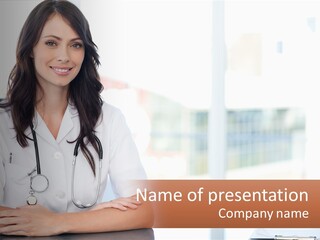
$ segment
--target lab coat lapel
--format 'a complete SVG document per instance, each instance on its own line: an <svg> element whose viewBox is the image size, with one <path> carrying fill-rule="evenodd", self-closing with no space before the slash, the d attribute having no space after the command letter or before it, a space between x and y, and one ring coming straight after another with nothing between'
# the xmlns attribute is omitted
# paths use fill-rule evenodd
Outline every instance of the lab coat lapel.
<svg viewBox="0 0 320 240"><path fill-rule="evenodd" d="M33 122L35 132L36 132L38 136L48 143L51 144L56 144L56 142L53 136L46 125L46 124L38 112L36 112L36 116Z"/></svg>
<svg viewBox="0 0 320 240"><path fill-rule="evenodd" d="M72 118L78 115L78 113L75 107L68 105L68 106L65 112L60 128L56 141L59 143L66 137L69 132L73 129L74 125Z"/></svg>
<svg viewBox="0 0 320 240"><path fill-rule="evenodd" d="M36 117L34 121L35 130L39 136L49 143L50 144L54 144L60 143L73 128L73 123L72 118L76 116L77 116L77 110L71 106L69 104L62 119L62 120L57 139L54 139L53 135L51 133L45 123L41 117L38 113L36 113Z"/></svg>

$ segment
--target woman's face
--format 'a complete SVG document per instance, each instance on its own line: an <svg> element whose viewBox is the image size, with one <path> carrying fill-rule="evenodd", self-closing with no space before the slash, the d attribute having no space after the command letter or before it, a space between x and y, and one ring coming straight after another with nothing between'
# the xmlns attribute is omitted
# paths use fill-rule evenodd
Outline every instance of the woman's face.
<svg viewBox="0 0 320 240"><path fill-rule="evenodd" d="M83 42L78 35L59 14L55 14L48 19L43 29L38 42L33 49L32 57L33 57L37 80L43 89L48 89L48 87L52 87L67 88L69 84L78 74L81 68L85 53Z"/></svg>

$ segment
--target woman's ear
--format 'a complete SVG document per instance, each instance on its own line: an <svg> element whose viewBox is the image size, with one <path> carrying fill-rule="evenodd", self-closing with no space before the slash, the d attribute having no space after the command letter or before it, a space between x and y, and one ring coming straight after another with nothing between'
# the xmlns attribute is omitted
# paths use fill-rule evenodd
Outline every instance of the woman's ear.
<svg viewBox="0 0 320 240"><path fill-rule="evenodd" d="M33 51L32 53L31 51L30 58L34 58Z"/></svg>

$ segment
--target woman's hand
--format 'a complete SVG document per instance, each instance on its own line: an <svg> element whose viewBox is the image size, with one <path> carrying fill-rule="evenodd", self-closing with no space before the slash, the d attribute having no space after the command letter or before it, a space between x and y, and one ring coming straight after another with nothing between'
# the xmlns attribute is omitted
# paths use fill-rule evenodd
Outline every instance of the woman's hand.
<svg viewBox="0 0 320 240"><path fill-rule="evenodd" d="M60 234L59 229L59 221L57 218L59 215L39 205L32 206L24 206L19 208L0 211L0 234L9 235L34 236L50 236Z"/></svg>
<svg viewBox="0 0 320 240"><path fill-rule="evenodd" d="M129 209L137 209L140 204L141 206L141 202L136 200L136 198L135 196L131 196L133 197L119 198L115 199L111 201L98 204L90 210L98 210L106 208L113 208L125 211Z"/></svg>
<svg viewBox="0 0 320 240"><path fill-rule="evenodd" d="M65 221L63 214L55 213L45 208L40 205L35 205L33 206L24 206L19 208L13 209L5 209L0 211L0 234L9 235L32 236L51 236L60 234L64 232L64 226L63 221ZM101 209L112 208L117 209L123 211L130 209L137 209L142 203L136 200L135 196L115 199L111 201L99 204L94 207L90 211L100 210Z"/></svg>

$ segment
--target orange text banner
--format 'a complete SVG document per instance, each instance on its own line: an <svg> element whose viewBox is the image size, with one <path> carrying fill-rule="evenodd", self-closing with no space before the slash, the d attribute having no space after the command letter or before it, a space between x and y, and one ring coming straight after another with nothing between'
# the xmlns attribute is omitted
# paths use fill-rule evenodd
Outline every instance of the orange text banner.
<svg viewBox="0 0 320 240"><path fill-rule="evenodd" d="M316 180L148 180L139 183L139 187L137 190L137 199L140 201L147 201L153 204L155 216L155 223L154 227L163 228L320 228L320 181Z"/></svg>

